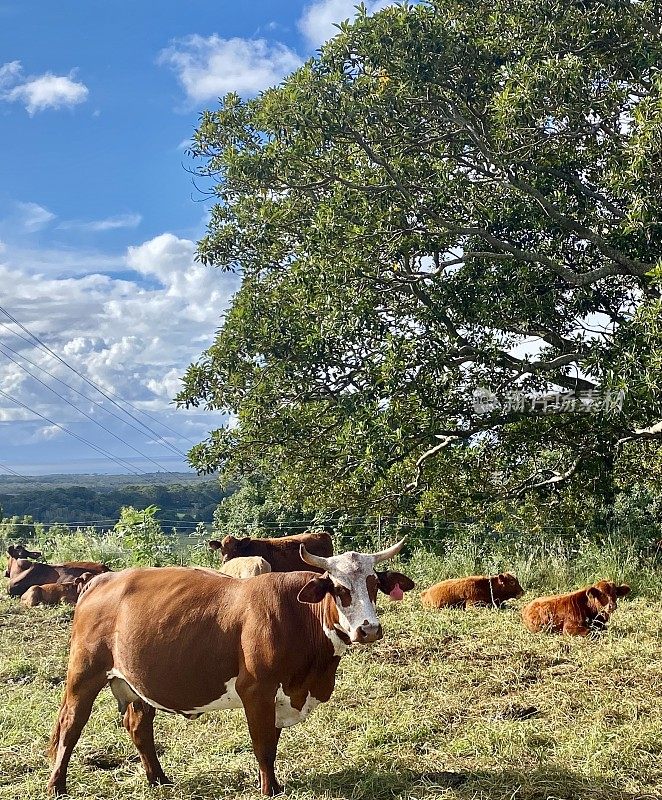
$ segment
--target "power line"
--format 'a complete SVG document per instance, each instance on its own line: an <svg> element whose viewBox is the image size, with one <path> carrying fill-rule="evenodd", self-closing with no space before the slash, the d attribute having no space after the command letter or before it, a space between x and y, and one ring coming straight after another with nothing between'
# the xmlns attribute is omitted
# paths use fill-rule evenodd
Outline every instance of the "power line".
<svg viewBox="0 0 662 800"><path fill-rule="evenodd" d="M28 480L27 479L27 477L20 474L7 465L0 463L0 468L17 477Z"/></svg>
<svg viewBox="0 0 662 800"><path fill-rule="evenodd" d="M128 420L120 416L100 402L91 397L55 375L30 359L18 350L16 350L5 343L0 343L0 350L6 357L11 358L1 348L8 350L21 358L32 366L39 370L81 397L116 419L124 425L126 425L141 435L145 435L144 429L138 427ZM14 332L9 326L4 323L0 322L0 326L10 331L11 333L32 346L35 346L30 340ZM180 457L180 452L176 454Z"/></svg>
<svg viewBox="0 0 662 800"><path fill-rule="evenodd" d="M141 473L134 470L132 465L125 461L116 457L100 448L91 442L42 414L21 401L0 389L0 394L8 399L20 407L25 409L30 412L90 447L107 458L112 460L133 474L139 476Z"/></svg>
<svg viewBox="0 0 662 800"><path fill-rule="evenodd" d="M114 405L148 431L160 441L169 449L182 457L186 458L186 454L177 448L169 442L155 430L140 420L133 414L118 403L103 389L96 384L67 362L7 311L7 310L0 305L0 311L12 322L16 325L43 348L47 352L112 403ZM129 406L139 413L145 413L127 401L121 398L122 402ZM178 436L181 435L161 423L160 423Z"/></svg>
<svg viewBox="0 0 662 800"><path fill-rule="evenodd" d="M15 359L3 351L1 343L0 346L0 352L32 378L81 414L93 423L122 443L146 460L150 462L161 469L168 471L164 466L138 449L130 443L97 420L92 416L78 407L38 377L34 375Z"/></svg>

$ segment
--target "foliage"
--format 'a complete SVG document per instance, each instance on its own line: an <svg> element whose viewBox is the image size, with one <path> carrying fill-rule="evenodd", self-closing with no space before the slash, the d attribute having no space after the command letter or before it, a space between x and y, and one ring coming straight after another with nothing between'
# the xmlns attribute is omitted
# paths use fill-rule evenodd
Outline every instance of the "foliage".
<svg viewBox="0 0 662 800"><path fill-rule="evenodd" d="M275 480L288 505L329 510L371 505L385 510L422 506L457 513L469 502L479 509L488 498L518 499L529 491L541 495L541 504L562 485L612 503L621 450L662 435L660 287L662 184L662 46L659 3L631 0L564 2L557 0L438 0L360 15L282 85L246 102L228 94L218 109L203 113L192 150L218 199L198 255L203 262L242 273L242 285L212 347L187 372L179 404L235 412L239 424L217 430L190 452L191 463L202 472L220 469L227 480L258 473ZM587 411L587 392L600 399Z"/></svg>
<svg viewBox="0 0 662 800"><path fill-rule="evenodd" d="M118 485L115 479L119 476L96 476L96 481L88 481L86 485L56 485L51 488L42 476L35 487L28 481L0 484L0 497L7 514L16 515L30 514L37 518L48 522L81 523L103 520L107 522L117 520L122 506L142 507L153 504L160 506L159 518L170 522L174 520L180 523L211 522L214 510L218 502L226 493L220 491L217 482L209 480L185 483L149 483L134 485L135 477Z"/></svg>
<svg viewBox="0 0 662 800"><path fill-rule="evenodd" d="M36 532L34 518L30 515L11 515L13 516L3 518L0 522L0 539L13 539L30 538L34 537Z"/></svg>
<svg viewBox="0 0 662 800"><path fill-rule="evenodd" d="M114 526L114 532L120 536L124 547L132 552L134 556L134 563L141 565L150 565L159 566L169 563L173 563L175 556L172 540L165 535L155 517L159 509L153 505L139 511L131 506L121 508L120 520Z"/></svg>
<svg viewBox="0 0 662 800"><path fill-rule="evenodd" d="M214 534L218 536L232 535L254 535L258 533L291 533L302 532L315 525L313 514L306 517L299 508L284 508L275 492L260 476L253 476L246 479L234 493L221 501L214 512L213 525Z"/></svg>

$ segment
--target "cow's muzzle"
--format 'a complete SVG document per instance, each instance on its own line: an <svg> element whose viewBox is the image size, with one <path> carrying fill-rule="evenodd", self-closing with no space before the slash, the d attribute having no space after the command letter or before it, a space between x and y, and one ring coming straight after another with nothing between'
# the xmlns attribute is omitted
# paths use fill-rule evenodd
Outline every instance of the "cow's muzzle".
<svg viewBox="0 0 662 800"><path fill-rule="evenodd" d="M366 622L355 630L352 636L352 640L353 642L365 644L375 642L383 637L383 633L381 624L375 624Z"/></svg>

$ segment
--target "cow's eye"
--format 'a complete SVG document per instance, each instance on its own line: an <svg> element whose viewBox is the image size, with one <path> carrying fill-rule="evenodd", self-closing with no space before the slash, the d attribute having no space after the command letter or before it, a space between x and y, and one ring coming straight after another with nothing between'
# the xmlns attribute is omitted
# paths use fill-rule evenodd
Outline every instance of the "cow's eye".
<svg viewBox="0 0 662 800"><path fill-rule="evenodd" d="M345 608L351 604L351 594L349 590L345 587L341 586L335 586L335 593L337 597L340 601Z"/></svg>

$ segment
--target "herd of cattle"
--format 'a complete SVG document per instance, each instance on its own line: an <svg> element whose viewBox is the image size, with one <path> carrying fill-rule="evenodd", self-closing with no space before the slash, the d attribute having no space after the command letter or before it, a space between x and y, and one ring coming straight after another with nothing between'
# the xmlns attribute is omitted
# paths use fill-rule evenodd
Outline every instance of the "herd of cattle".
<svg viewBox="0 0 662 800"><path fill-rule="evenodd" d="M377 553L363 554L351 551L334 556L331 537L326 533L308 533L275 539L226 538L208 542L222 556L221 570L193 567L132 568L116 572L95 562L42 563L42 554L19 545L8 547L8 591L28 606L62 602L75 604L66 687L49 748L54 767L48 785L52 794L65 794L68 762L100 690L109 684L123 721L137 748L150 784L170 783L157 757L152 733L156 709L193 718L212 710L243 707L259 769L261 793L273 796L281 791L274 769L280 730L303 721L316 706L330 698L340 657L352 643L370 644L383 637L376 606L378 590L399 601L415 584L401 572L376 570L377 565L399 554L405 541ZM604 627L629 587L604 580L569 594L537 598L522 608L522 617L527 629L585 636ZM422 605L433 608L485 605L497 607L525 593L513 573L444 580L421 593Z"/></svg>

